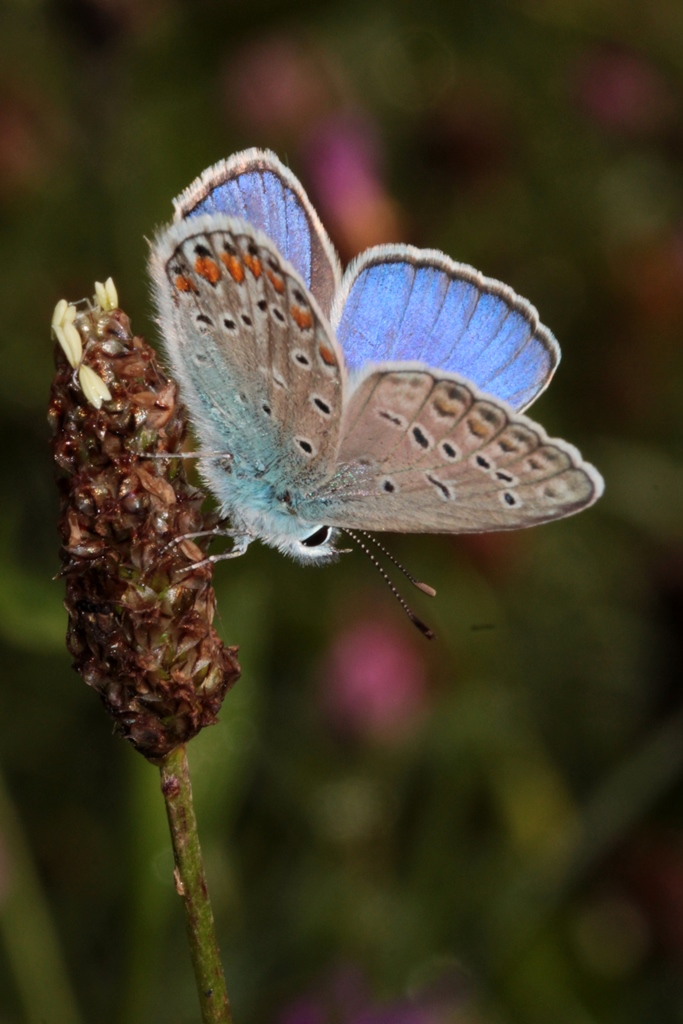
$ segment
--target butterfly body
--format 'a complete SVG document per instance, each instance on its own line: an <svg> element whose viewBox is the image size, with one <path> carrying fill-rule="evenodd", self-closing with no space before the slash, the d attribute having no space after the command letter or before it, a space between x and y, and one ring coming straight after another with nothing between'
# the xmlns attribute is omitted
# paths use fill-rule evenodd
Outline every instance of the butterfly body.
<svg viewBox="0 0 683 1024"><path fill-rule="evenodd" d="M176 219L153 243L151 269L165 346L199 440L200 471L232 524L238 553L255 537L304 562L333 559L338 529L394 530L398 532L477 532L529 526L570 514L592 503L603 489L600 476L570 444L550 438L521 412L547 385L559 361L559 347L532 307L507 287L440 253L403 246L380 246L360 256L342 277L333 248L301 186L273 155L252 149L210 169L176 201Z"/></svg>

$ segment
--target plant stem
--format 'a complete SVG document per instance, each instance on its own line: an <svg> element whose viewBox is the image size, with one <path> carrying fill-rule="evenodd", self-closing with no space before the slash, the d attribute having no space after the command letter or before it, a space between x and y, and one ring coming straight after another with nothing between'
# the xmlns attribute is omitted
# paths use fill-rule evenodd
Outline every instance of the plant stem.
<svg viewBox="0 0 683 1024"><path fill-rule="evenodd" d="M161 763L161 787L165 800L174 853L176 889L184 900L188 937L200 1003L202 1024L232 1024L232 1019L203 867L192 797L192 792L185 746L181 745L172 751Z"/></svg>

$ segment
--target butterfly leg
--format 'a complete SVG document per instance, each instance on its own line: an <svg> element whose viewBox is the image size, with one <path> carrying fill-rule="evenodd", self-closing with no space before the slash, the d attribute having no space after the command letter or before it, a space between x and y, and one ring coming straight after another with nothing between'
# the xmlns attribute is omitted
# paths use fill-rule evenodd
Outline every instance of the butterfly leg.
<svg viewBox="0 0 683 1024"><path fill-rule="evenodd" d="M195 569L208 564L214 564L220 561L239 557L245 553L252 539L251 537L245 534L234 535L224 532L223 535L229 535L233 537L233 546L230 551L210 556L189 566L188 569Z"/></svg>
<svg viewBox="0 0 683 1024"><path fill-rule="evenodd" d="M198 538L207 537L215 538L224 537L234 538L235 534L233 530L222 529L218 526L212 529L186 533L175 537L162 549L162 554L172 547L181 543L186 540L193 540ZM204 564L203 563L194 563L196 564Z"/></svg>
<svg viewBox="0 0 683 1024"><path fill-rule="evenodd" d="M192 540L203 537L210 537L214 538L223 537L235 538L235 534L232 530L217 528L193 532L186 533L176 537L171 540L164 550L185 540Z"/></svg>

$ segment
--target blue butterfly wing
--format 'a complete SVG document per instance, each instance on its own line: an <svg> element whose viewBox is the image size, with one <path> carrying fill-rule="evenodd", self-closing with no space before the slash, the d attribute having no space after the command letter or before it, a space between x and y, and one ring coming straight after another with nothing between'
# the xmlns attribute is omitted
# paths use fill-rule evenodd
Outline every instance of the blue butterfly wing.
<svg viewBox="0 0 683 1024"><path fill-rule="evenodd" d="M241 218L262 231L272 240L280 253L297 271L325 314L329 315L333 297L341 278L339 262L333 246L305 192L295 176L269 151L251 149L237 154L207 170L174 201L177 221L203 214L225 214Z"/></svg>
<svg viewBox="0 0 683 1024"><path fill-rule="evenodd" d="M504 400L517 410L526 409L547 386L560 360L560 349L551 332L540 323L535 308L502 283L484 277L471 267L453 262L442 253L403 246L384 246L366 251L347 271L332 310L332 322L351 371L369 362L419 361L431 367L456 373L474 382L480 390Z"/></svg>

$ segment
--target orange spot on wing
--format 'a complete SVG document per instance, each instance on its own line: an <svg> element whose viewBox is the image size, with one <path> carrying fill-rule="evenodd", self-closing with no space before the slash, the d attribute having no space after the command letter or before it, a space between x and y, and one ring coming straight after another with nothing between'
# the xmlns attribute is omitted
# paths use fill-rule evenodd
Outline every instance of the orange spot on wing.
<svg viewBox="0 0 683 1024"><path fill-rule="evenodd" d="M221 273L218 264L211 258L202 256L197 258L195 262L195 271L213 285L220 279Z"/></svg>
<svg viewBox="0 0 683 1024"><path fill-rule="evenodd" d="M329 366L336 366L337 364L335 356L333 352L330 348L323 344L319 346L319 354L325 364Z"/></svg>
<svg viewBox="0 0 683 1024"><path fill-rule="evenodd" d="M182 292L197 292L197 289L194 283L188 278L182 275L178 275L175 280L175 284L177 289Z"/></svg>
<svg viewBox="0 0 683 1024"><path fill-rule="evenodd" d="M262 268L260 260L256 257L248 253L243 255L243 259L245 264L253 274L255 278L259 278L262 272Z"/></svg>
<svg viewBox="0 0 683 1024"><path fill-rule="evenodd" d="M291 308L291 315L301 330L303 330L311 328L313 324L313 318L310 310L293 305Z"/></svg>
<svg viewBox="0 0 683 1024"><path fill-rule="evenodd" d="M220 254L220 258L226 267L232 278L238 283L240 283L244 280L245 274L244 268L238 258L232 254L224 252Z"/></svg>
<svg viewBox="0 0 683 1024"><path fill-rule="evenodd" d="M281 295L284 291L285 286L283 279L269 270L266 270L266 273L271 283L276 291Z"/></svg>
<svg viewBox="0 0 683 1024"><path fill-rule="evenodd" d="M485 426L474 417L470 417L466 422L469 430L475 437L482 438L486 437L488 432Z"/></svg>

